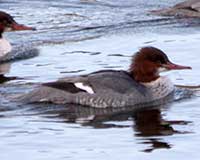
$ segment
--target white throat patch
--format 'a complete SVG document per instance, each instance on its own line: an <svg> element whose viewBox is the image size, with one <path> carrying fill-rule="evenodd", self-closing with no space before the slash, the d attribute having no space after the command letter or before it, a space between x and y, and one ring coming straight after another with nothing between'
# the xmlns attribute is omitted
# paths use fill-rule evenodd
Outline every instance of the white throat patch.
<svg viewBox="0 0 200 160"><path fill-rule="evenodd" d="M0 40L0 57L2 57L12 50L12 46L10 44L6 39L2 38Z"/></svg>
<svg viewBox="0 0 200 160"><path fill-rule="evenodd" d="M164 97L168 95L174 90L174 86L173 84L168 77L164 76L159 77L157 80L147 83L142 83L143 85L147 87L150 92L152 93L152 97L154 97L154 99L159 99Z"/></svg>
<svg viewBox="0 0 200 160"><path fill-rule="evenodd" d="M89 93L91 94L95 94L94 93L93 89L89 86L82 84L84 83L78 82L73 84L75 85L75 86L80 89L84 90Z"/></svg>
<svg viewBox="0 0 200 160"><path fill-rule="evenodd" d="M165 69L167 68L162 67L158 68L158 73L164 72L169 70Z"/></svg>

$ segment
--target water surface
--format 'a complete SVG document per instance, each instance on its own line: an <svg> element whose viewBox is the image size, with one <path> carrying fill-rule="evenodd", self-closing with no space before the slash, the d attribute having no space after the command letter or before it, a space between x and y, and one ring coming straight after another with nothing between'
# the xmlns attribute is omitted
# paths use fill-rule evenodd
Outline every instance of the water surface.
<svg viewBox="0 0 200 160"><path fill-rule="evenodd" d="M199 159L200 129L200 112L199 105L200 99L197 97L160 106L152 106L147 109L134 111L130 109L124 110L97 110L89 108L68 106L62 106L42 105L38 106L17 104L9 102L5 97L12 96L19 93L26 93L39 83L52 81L65 76L79 75L102 69L128 69L131 56L142 46L152 45L165 51L173 62L192 66L193 70L164 73L170 77L176 85L200 85L199 75L199 47L200 36L199 27L200 23L199 19L190 19L152 16L148 14L148 10L167 7L182 1L168 0L157 1L149 0L138 1L134 0L80 0L56 1L36 0L30 1L24 0L18 1L12 0L0 1L0 9L13 15L18 22L36 27L38 31L31 31L8 33L4 34L15 46L24 45L31 45L40 50L40 55L33 58L0 65L0 71L7 74L1 77L0 94L0 158L5 160L18 159L40 160L51 159L142 159L192 159Z"/></svg>

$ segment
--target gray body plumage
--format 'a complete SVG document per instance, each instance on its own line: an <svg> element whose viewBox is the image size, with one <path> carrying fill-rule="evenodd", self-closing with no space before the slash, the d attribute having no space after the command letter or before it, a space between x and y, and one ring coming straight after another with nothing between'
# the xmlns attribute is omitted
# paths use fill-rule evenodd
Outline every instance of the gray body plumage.
<svg viewBox="0 0 200 160"><path fill-rule="evenodd" d="M173 85L170 83L166 83L166 78L160 78L153 83L141 84L137 82L130 76L128 72L124 71L119 71L110 70L106 71L101 71L92 73L87 75L72 77L63 78L55 82L43 84L36 89L31 92L23 96L19 99L27 103L48 102L58 104L65 104L70 103L77 104L99 108L115 107L119 107L132 106L138 104L150 103L159 99L163 98L173 92ZM91 87L94 92L93 94L87 92L81 89L77 88L74 84L80 82L85 85Z"/></svg>
<svg viewBox="0 0 200 160"><path fill-rule="evenodd" d="M30 45L31 46L27 45L20 45L18 46L14 46L11 51L4 56L0 58L0 63L2 63L12 61L23 59L31 58L37 56L39 53L38 49L34 48Z"/></svg>
<svg viewBox="0 0 200 160"><path fill-rule="evenodd" d="M152 11L152 13L157 14L155 15L168 16L173 16L190 17L194 17L199 18L200 16L200 1L198 0L186 0L186 1L179 3L172 7L164 9Z"/></svg>

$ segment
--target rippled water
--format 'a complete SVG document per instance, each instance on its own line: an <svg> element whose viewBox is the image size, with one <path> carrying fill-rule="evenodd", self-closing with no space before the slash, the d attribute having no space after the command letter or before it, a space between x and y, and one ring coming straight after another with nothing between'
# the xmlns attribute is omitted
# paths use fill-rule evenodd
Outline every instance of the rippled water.
<svg viewBox="0 0 200 160"><path fill-rule="evenodd" d="M128 69L130 58L135 51L142 46L150 45L158 47L167 53L172 61L182 64L189 65L194 69L190 71L177 71L166 73L173 80L175 84L196 86L200 84L199 75L199 47L200 36L199 27L200 23L199 19L190 19L152 16L148 14L149 10L170 6L182 0L164 0L160 1L146 0L137 1L133 0L66 0L54 1L38 0L26 1L7 0L0 2L0 9L13 15L17 21L37 28L37 31L15 32L4 34L15 46L30 45L40 50L39 56L33 58L0 65L0 73L6 73L5 77L1 77L0 94L0 156L1 160L16 159L28 159L32 160L57 159L153 159L199 159L200 129L200 114L198 93L196 98L188 99L156 107L152 106L147 110L132 111L131 109L117 110L96 110L88 108L68 106L54 106L50 105L32 106L26 106L9 102L5 97L27 92L38 83L55 80L64 76L79 75L102 69Z"/></svg>

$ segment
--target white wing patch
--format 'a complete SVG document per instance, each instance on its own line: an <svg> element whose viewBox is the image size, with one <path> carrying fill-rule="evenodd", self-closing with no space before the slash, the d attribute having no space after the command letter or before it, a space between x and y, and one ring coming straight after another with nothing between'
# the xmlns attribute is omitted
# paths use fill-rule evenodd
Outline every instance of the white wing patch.
<svg viewBox="0 0 200 160"><path fill-rule="evenodd" d="M94 93L93 89L89 86L82 84L84 83L78 82L73 84L75 85L75 86L80 89L84 90L89 93L91 94L95 94Z"/></svg>

